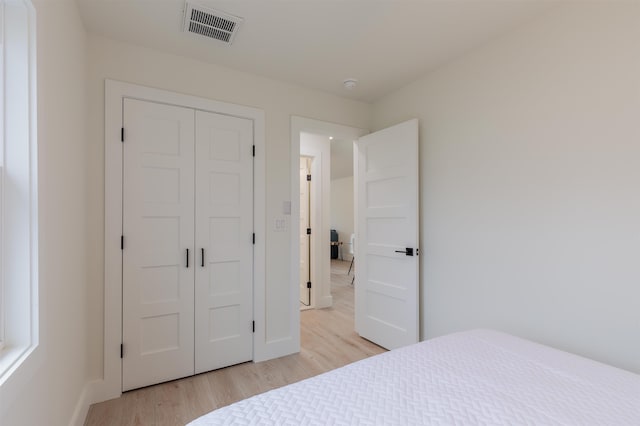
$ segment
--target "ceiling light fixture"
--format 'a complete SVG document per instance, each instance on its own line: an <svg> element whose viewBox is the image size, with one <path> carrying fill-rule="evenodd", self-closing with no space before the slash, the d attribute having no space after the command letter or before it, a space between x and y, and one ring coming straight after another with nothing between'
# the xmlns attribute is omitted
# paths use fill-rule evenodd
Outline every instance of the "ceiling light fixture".
<svg viewBox="0 0 640 426"><path fill-rule="evenodd" d="M349 90L353 90L356 86L358 82L358 80L354 78L348 78L343 81L343 86L344 84L345 89Z"/></svg>
<svg viewBox="0 0 640 426"><path fill-rule="evenodd" d="M329 136L329 140L333 140L333 136Z"/></svg>

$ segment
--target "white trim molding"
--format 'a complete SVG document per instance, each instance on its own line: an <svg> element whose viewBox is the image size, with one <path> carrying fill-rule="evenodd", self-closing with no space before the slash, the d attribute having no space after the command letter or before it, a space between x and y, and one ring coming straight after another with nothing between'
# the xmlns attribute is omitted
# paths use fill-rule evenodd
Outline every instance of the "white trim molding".
<svg viewBox="0 0 640 426"><path fill-rule="evenodd" d="M312 230L311 239L311 259L310 263L312 288L311 289L310 307L316 309L332 307L333 301L330 290L330 259L325 248L330 247L330 198L330 169L331 145L328 136L310 134L302 131L299 156L311 157L311 169L312 181L310 197L311 201L310 226ZM301 205L298 198L297 206Z"/></svg>
<svg viewBox="0 0 640 426"><path fill-rule="evenodd" d="M114 398L121 395L122 383L122 365L120 355L120 347L122 336L122 290L121 286L122 268L121 236L122 232L122 151L121 132L123 112L123 99L128 98L151 101L244 118L252 120L254 124L254 142L256 149L254 161L254 228L256 235L253 271L254 283L253 294L254 318L256 322L253 349L253 362L268 359L271 351L266 340L265 323L265 302L266 214L265 113L260 109L207 99L106 79L105 86L105 260L104 279L105 283L104 372L104 381L98 385L94 396L95 402Z"/></svg>

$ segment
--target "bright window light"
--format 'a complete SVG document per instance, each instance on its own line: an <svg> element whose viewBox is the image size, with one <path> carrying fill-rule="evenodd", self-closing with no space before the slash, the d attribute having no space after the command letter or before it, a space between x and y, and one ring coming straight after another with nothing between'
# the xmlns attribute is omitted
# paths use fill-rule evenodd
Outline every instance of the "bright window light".
<svg viewBox="0 0 640 426"><path fill-rule="evenodd" d="M37 250L37 170L35 68L35 12L29 0L0 0L0 386L31 353L38 343Z"/></svg>

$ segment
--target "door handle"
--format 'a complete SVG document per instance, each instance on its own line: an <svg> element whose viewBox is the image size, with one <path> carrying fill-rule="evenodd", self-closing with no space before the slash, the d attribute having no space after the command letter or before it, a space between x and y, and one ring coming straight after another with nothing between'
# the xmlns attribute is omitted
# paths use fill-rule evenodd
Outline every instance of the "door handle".
<svg viewBox="0 0 640 426"><path fill-rule="evenodd" d="M414 254L414 249L412 248L407 248L404 250L397 250L394 252L399 253L403 253L407 256L413 256Z"/></svg>
<svg viewBox="0 0 640 426"><path fill-rule="evenodd" d="M205 252L204 248L201 248L201 267L204 267L205 265Z"/></svg>
<svg viewBox="0 0 640 426"><path fill-rule="evenodd" d="M189 268L189 249L186 249L186 268Z"/></svg>

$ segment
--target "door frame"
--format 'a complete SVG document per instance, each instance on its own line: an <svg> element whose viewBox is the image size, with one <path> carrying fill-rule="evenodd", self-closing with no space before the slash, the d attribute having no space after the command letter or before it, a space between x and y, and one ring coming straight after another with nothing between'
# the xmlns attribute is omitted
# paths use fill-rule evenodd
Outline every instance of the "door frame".
<svg viewBox="0 0 640 426"><path fill-rule="evenodd" d="M300 147L300 136L302 132L331 136L335 138L355 141L361 136L367 134L368 130L319 120L296 116L291 116L291 158L290 165L291 187L291 217L297 221L299 217L299 158L301 154ZM291 249L290 254L291 262L290 277L292 321L292 334L297 338L296 345L299 351L300 343L299 273L300 252L299 245L299 226L291 225ZM320 280L314 277L315 281L312 285L312 303L316 309L331 306L329 272L327 272L327 280ZM326 236L326 242L329 242L330 222L329 217L323 218L318 218L316 213L316 228L312 232L317 235ZM330 264L330 253L328 243L325 251L321 247L312 254L312 264L319 265ZM320 197L321 203L328 206L329 202L329 192L322 190ZM330 180L329 172L321 179L329 184ZM324 239L319 237L320 245Z"/></svg>
<svg viewBox="0 0 640 426"><path fill-rule="evenodd" d="M315 240L312 234L308 236L307 247L308 249L306 254L308 258L308 280L313 281L313 274L315 267L312 263L314 250L313 243ZM311 212L316 203L312 195L312 190L314 190L313 181L310 181L311 185L307 182L308 202L307 210L308 218L308 227L313 229L314 225L312 221L313 218ZM315 158L301 153L299 159L305 158L307 161L307 174L313 176L314 174L313 167ZM301 310L312 309L313 307L314 297L312 297L312 289L308 289L309 305L299 307ZM301 255L302 257L302 250L300 250ZM291 225L295 227L295 223Z"/></svg>
<svg viewBox="0 0 640 426"><path fill-rule="evenodd" d="M254 165L254 195L253 206L254 228L257 237L254 248L253 281L253 317L258 320L253 337L253 362L268 359L268 347L265 337L265 324L260 319L265 317L266 235L266 214L265 113L261 109L233 104L107 79L105 83L105 207L104 263L104 379L97 400L105 400L121 396L122 385L122 360L120 356L120 347L122 340L122 252L121 247L122 219L123 151L121 137L123 110L123 98L128 98L179 106L252 120L255 150Z"/></svg>
<svg viewBox="0 0 640 426"><path fill-rule="evenodd" d="M300 156L311 158L311 166L309 172L312 177L310 195L310 222L309 226L312 230L310 245L310 279L312 283L309 309L332 307L332 299L329 287L323 284L330 282L330 270L329 257L321 255L322 247L327 247L329 242L329 234L322 231L330 227L330 140L322 140L320 136L317 140L307 142L301 141ZM298 197L297 207L300 204Z"/></svg>

